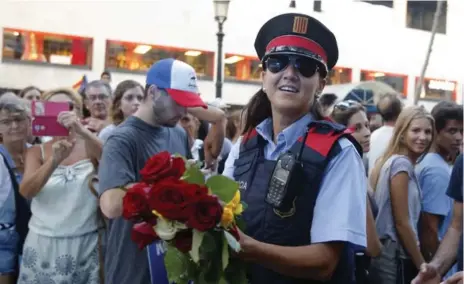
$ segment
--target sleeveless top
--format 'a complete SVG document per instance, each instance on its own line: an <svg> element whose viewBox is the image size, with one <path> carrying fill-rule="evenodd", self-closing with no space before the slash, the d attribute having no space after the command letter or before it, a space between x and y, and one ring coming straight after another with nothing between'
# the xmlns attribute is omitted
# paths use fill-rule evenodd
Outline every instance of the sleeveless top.
<svg viewBox="0 0 464 284"><path fill-rule="evenodd" d="M74 237L93 232L99 229L98 216L98 200L92 193L89 187L89 181L94 173L94 169L93 165L89 159L85 159L68 166L60 165L56 168L44 186L40 191L33 199L31 205L32 216L29 225L30 231L40 235L51 237ZM44 160L43 143L41 146L42 160Z"/></svg>

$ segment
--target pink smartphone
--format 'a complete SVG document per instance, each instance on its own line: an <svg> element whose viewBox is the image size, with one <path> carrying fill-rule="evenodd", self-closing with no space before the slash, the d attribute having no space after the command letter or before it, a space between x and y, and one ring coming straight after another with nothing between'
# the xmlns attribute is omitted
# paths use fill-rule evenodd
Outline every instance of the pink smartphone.
<svg viewBox="0 0 464 284"><path fill-rule="evenodd" d="M69 136L69 130L60 124L57 119L59 113L65 111L70 111L71 107L70 103L66 102L55 102L33 101L31 106L32 116L32 135L37 136Z"/></svg>

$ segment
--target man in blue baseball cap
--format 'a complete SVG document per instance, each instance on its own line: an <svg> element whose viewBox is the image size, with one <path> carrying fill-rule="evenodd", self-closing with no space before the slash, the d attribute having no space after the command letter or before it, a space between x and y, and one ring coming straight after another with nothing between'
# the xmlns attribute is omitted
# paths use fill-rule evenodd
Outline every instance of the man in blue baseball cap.
<svg viewBox="0 0 464 284"><path fill-rule="evenodd" d="M187 136L183 128L177 125L180 118L188 112L213 124L212 149L205 149L217 157L221 149L224 136L225 115L220 109L208 106L200 99L195 71L189 64L173 59L163 59L154 64L147 72L144 100L135 114L128 118L113 131L105 143L99 168L99 183L100 207L105 216L109 218L109 226L106 250L105 265L105 283L132 284L143 284L147 283L160 284L168 284L163 259L164 248L162 243L153 244L147 249L139 250L131 238L132 223L125 220L121 217L122 211L122 200L125 194L125 189L140 180L139 172L149 158L162 151L168 151L173 154L178 153L183 156L191 159Z"/></svg>

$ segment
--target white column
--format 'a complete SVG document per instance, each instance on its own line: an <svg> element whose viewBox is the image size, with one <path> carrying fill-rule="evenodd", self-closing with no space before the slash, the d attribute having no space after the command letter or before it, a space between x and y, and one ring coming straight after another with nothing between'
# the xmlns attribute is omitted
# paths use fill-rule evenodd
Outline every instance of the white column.
<svg viewBox="0 0 464 284"><path fill-rule="evenodd" d="M394 19L395 27L403 28L407 27L407 1L405 0L394 0L393 3L393 15Z"/></svg>
<svg viewBox="0 0 464 284"><path fill-rule="evenodd" d="M353 67L352 70L352 82L355 83L360 82L361 80L361 70L362 69L358 68Z"/></svg>
<svg viewBox="0 0 464 284"><path fill-rule="evenodd" d="M106 39L102 37L94 37L93 39L93 43L92 70L94 74L98 74L98 77L105 70L106 50ZM94 80L98 78L96 78L88 78L89 81ZM98 56L95 55L100 55Z"/></svg>

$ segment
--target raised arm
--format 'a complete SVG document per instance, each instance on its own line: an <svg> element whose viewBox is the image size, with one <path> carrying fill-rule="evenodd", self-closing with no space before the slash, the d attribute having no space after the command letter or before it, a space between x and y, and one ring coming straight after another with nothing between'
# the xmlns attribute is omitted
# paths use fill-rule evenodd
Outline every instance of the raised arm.
<svg viewBox="0 0 464 284"><path fill-rule="evenodd" d="M206 121L212 124L207 136L204 141L205 157L207 164L211 164L213 162L212 159L216 159L220 155L225 135L225 131L227 120L224 112L220 109L213 106L208 106L208 109L200 108L189 108L188 112L199 119Z"/></svg>
<svg viewBox="0 0 464 284"><path fill-rule="evenodd" d="M74 146L75 141L71 141L64 139L53 143L52 148L52 154L44 161L42 161L42 155L40 146L35 146L28 149L26 153L26 158L24 175L20 187L20 193L27 199L31 199L37 195L46 183L56 168L71 152Z"/></svg>

